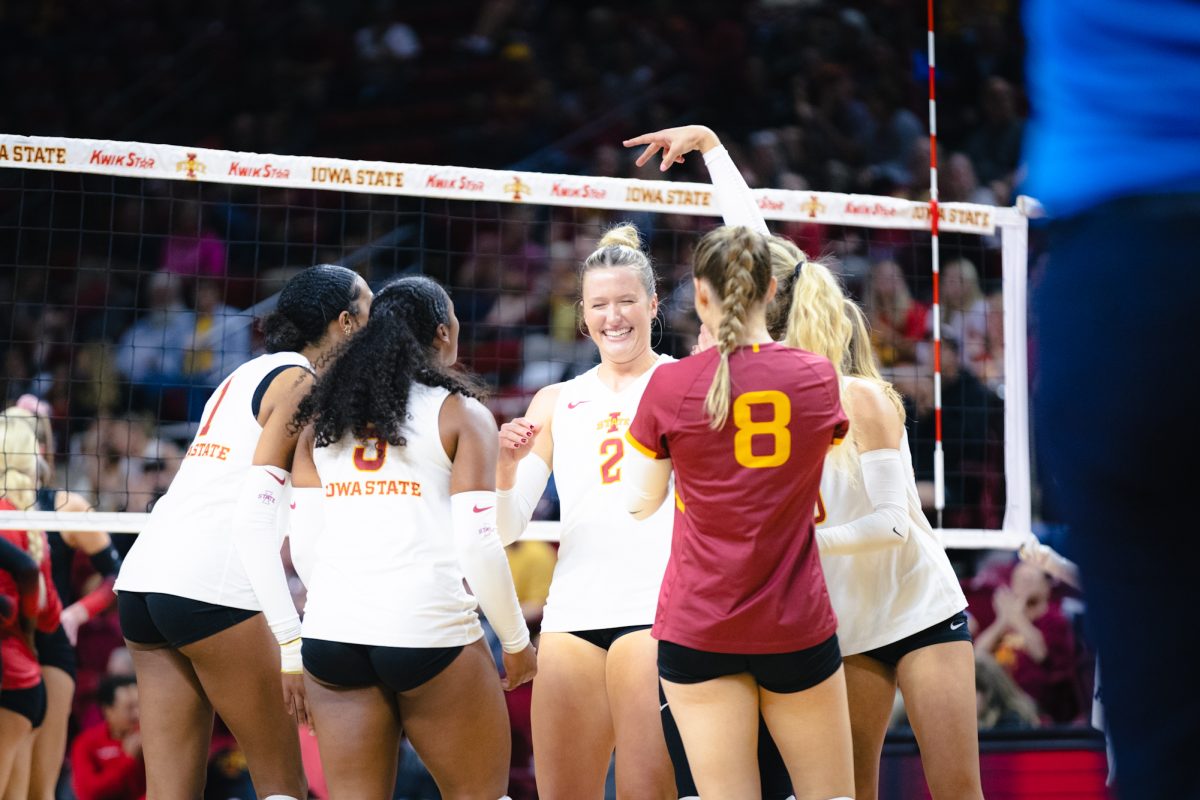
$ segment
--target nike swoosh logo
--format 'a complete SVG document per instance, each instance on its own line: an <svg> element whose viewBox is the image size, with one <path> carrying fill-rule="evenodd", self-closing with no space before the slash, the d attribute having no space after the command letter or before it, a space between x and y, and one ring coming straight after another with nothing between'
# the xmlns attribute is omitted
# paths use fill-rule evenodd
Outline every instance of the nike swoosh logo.
<svg viewBox="0 0 1200 800"><path fill-rule="evenodd" d="M901 534L894 526L892 530L897 536L903 538L903 534Z"/></svg>
<svg viewBox="0 0 1200 800"><path fill-rule="evenodd" d="M273 473L268 470L265 470L270 477L276 481L281 485L285 485L286 480L285 478L281 478L277 476Z"/></svg>
<svg viewBox="0 0 1200 800"><path fill-rule="evenodd" d="M967 623L963 622L965 621L961 621L955 624L953 622L950 626L950 630L956 630L960 628Z"/></svg>
<svg viewBox="0 0 1200 800"><path fill-rule="evenodd" d="M583 401L569 402L567 406L569 409L573 409L585 403L590 402L589 400L581 400Z"/></svg>
<svg viewBox="0 0 1200 800"><path fill-rule="evenodd" d="M493 506L490 506L481 508L477 506L473 506L473 513L481 513L485 511L489 510L493 508Z"/></svg>
<svg viewBox="0 0 1200 800"><path fill-rule="evenodd" d="M295 502L291 502L290 504L290 508L291 510L295 510L296 508L296 504Z"/></svg>
<svg viewBox="0 0 1200 800"><path fill-rule="evenodd" d="M660 712L668 707L669 703L665 703L660 706Z"/></svg>

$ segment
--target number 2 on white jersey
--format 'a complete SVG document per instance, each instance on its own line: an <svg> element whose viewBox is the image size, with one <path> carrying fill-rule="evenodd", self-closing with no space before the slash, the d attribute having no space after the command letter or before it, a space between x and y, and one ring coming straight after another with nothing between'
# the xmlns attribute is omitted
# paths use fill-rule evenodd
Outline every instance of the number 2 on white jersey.
<svg viewBox="0 0 1200 800"><path fill-rule="evenodd" d="M600 456L609 456L600 466L602 484L611 484L619 481L621 477L621 472L618 465L624 454L624 441L619 438L612 438L603 441L600 446Z"/></svg>

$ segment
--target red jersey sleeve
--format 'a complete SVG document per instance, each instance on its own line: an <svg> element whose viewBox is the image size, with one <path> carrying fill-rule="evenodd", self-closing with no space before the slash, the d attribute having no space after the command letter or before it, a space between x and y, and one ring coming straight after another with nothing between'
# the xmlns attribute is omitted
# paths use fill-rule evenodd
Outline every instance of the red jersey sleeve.
<svg viewBox="0 0 1200 800"><path fill-rule="evenodd" d="M840 402L836 405L833 417L833 428L832 443L835 445L840 445L847 435L849 430L849 422L841 405Z"/></svg>
<svg viewBox="0 0 1200 800"><path fill-rule="evenodd" d="M823 365L823 369L826 373L825 380L826 389L831 402L829 422L832 428L832 444L840 445L849 432L849 421L840 400L841 394L837 374L830 363L826 361Z"/></svg>
<svg viewBox="0 0 1200 800"><path fill-rule="evenodd" d="M664 365L656 370L652 375L641 398L636 414L625 435L627 442L638 451L651 458L662 459L670 457L665 435L669 427L671 412L668 408L670 401L670 385L665 377L671 365Z"/></svg>

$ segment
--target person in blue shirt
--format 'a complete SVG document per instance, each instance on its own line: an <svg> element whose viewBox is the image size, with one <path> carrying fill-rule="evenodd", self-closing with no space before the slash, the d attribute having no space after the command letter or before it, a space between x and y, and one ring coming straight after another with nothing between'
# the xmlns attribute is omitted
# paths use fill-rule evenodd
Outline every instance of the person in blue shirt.
<svg viewBox="0 0 1200 800"><path fill-rule="evenodd" d="M1081 567L1096 644L1104 655L1106 716L1115 751L1117 781L1123 799L1200 797L1200 773L1192 763L1200 732L1200 693L1167 665L1200 661L1200 635L1187 618L1199 599L1196 560L1184 556L1195 528L1195 466L1182 466L1200 450L1200 426L1197 422L1200 271L1200 4L1193 0L1029 0L1024 11L1029 50L1028 72L1033 110L1025 145L1026 192L1041 200L1049 216L1050 257L1033 299L1037 373L1034 383L1034 419L1047 492L1070 527L1067 554Z"/></svg>

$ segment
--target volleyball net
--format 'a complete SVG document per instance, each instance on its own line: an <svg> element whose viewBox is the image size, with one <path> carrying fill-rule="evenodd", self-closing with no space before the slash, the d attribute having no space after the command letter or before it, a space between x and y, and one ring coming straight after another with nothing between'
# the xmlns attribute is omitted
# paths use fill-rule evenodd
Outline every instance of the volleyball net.
<svg viewBox="0 0 1200 800"><path fill-rule="evenodd" d="M699 328L691 298L690 261L695 242L720 220L720 207L698 157L663 180L641 179L628 161L613 165L624 177L563 175L457 167L243 153L146 143L0 135L0 346L5 407L19 404L38 415L42 485L79 493L97 510L85 513L0 510L0 527L137 533L182 461L207 398L225 374L263 350L256 319L269 311L287 278L313 263L339 263L355 269L375 288L394 276L425 273L448 287L461 323L460 360L492 385L490 406L500 421L522 414L536 389L590 370L599 356L580 328L577 269L608 225L627 220L638 226L660 277L655 348L678 357L687 356ZM1027 222L1019 209L955 203L940 204L941 310L933 313L929 204L908 199L762 188L756 198L772 230L792 239L812 257L826 256L868 312L883 370L906 398L909 437L919 484L948 547L1013 549L1031 532L1026 328ZM557 499L551 485L527 537L557 539ZM934 381L940 381L942 458L935 459ZM936 365L931 340L937 315L945 345ZM5 440L6 467L22 461Z"/></svg>

